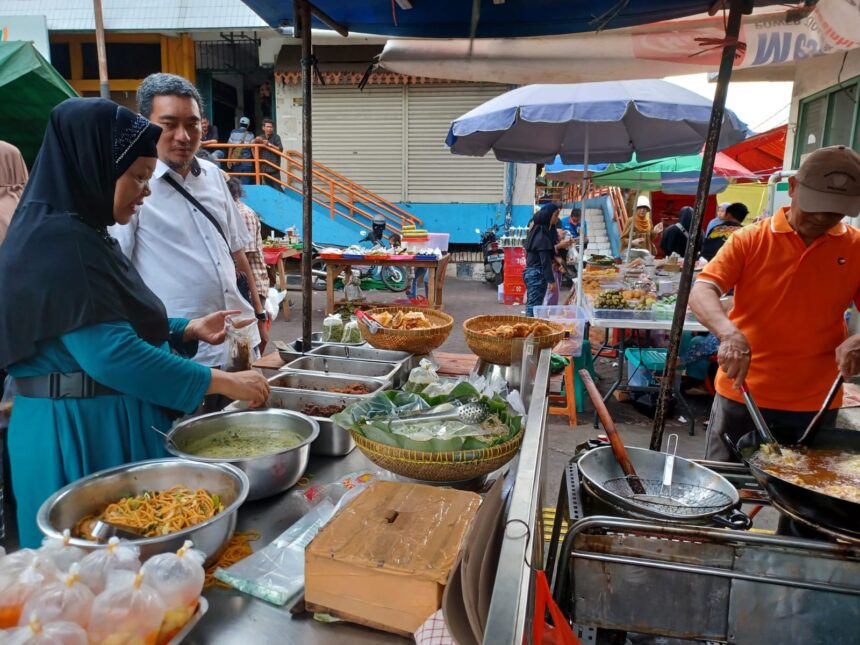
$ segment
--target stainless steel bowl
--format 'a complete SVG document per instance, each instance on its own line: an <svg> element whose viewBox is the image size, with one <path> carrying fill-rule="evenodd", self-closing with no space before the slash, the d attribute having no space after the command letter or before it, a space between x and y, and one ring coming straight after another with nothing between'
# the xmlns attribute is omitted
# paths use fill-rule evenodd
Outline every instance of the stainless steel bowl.
<svg viewBox="0 0 860 645"><path fill-rule="evenodd" d="M202 463L230 463L245 473L250 481L248 500L255 500L281 493L294 485L305 472L309 459L311 443L319 436L319 425L312 418L294 411L277 409L262 409L258 410L224 411L195 417L178 424L171 430L165 443L166 449L176 456ZM277 453L242 459L215 459L197 456L186 451L189 444L221 431L233 428L250 428L262 430L293 431L304 437L299 445Z"/></svg>
<svg viewBox="0 0 860 645"><path fill-rule="evenodd" d="M107 505L127 496L155 490L164 490L177 485L183 485L192 489L201 488L220 496L225 509L212 518L195 526L163 536L133 540L141 552L141 561L156 554L178 550L186 539L192 540L196 549L203 551L209 561L213 560L232 537L236 525L237 511L248 495L249 481L244 473L231 465L220 463L204 463L168 458L135 463L97 472L72 483L55 493L42 504L37 516L37 525L47 537L62 538L63 529L72 529L81 518L102 512ZM71 544L87 550L103 549L106 545L72 537Z"/></svg>

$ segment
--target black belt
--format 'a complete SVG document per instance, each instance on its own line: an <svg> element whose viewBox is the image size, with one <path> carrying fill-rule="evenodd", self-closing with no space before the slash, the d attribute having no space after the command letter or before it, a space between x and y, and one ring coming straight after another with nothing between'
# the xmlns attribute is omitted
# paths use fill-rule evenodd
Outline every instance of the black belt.
<svg viewBox="0 0 860 645"><path fill-rule="evenodd" d="M97 382L84 372L74 372L66 374L56 372L37 376L14 378L18 393L26 397L58 399L69 398L89 398L105 395L118 395L118 392Z"/></svg>

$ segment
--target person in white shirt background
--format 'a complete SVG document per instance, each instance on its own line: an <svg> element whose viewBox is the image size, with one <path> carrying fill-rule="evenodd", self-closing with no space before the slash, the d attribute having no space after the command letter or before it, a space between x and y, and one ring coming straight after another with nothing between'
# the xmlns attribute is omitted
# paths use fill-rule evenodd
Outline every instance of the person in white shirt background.
<svg viewBox="0 0 860 645"><path fill-rule="evenodd" d="M111 232L146 283L163 301L169 316L194 318L215 310L241 310L240 319L256 317L258 324L253 342L255 346L267 338L265 311L260 301L244 249L249 240L249 234L216 164L195 157L201 138L201 98L196 88L186 79L172 74L156 73L145 78L136 94L140 113L163 129L158 145L158 161L150 185L152 193L127 227L113 226ZM195 361L210 367L220 367L226 362L225 347L201 343ZM189 200L170 184L167 177L171 178L200 203L218 223L220 230ZM249 277L251 303L241 296L237 283L237 270Z"/></svg>

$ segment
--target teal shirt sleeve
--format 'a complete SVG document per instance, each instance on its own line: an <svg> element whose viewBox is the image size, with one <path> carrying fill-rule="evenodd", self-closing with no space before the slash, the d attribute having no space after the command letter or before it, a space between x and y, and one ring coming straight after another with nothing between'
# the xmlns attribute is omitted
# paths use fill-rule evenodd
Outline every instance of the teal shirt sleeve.
<svg viewBox="0 0 860 645"><path fill-rule="evenodd" d="M165 346L161 348L151 345L139 337L127 321L96 324L62 335L61 341L83 370L99 383L125 394L171 409L191 413L199 406L210 384L211 372L209 368L172 354Z"/></svg>
<svg viewBox="0 0 860 645"><path fill-rule="evenodd" d="M183 335L190 320L183 318L168 318L169 328L169 336L168 343L171 348L182 356L189 358L193 358L196 354L198 350L198 340L188 341L183 341Z"/></svg>

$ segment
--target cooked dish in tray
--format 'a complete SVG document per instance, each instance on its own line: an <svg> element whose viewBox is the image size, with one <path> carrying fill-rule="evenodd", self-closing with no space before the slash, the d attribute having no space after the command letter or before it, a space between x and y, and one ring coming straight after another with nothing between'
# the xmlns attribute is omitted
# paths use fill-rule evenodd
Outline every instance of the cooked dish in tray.
<svg viewBox="0 0 860 645"><path fill-rule="evenodd" d="M752 463L772 475L811 490L852 502L860 503L860 453L843 450L821 450L802 448L791 448L783 446L779 455L762 448L753 455Z"/></svg>

